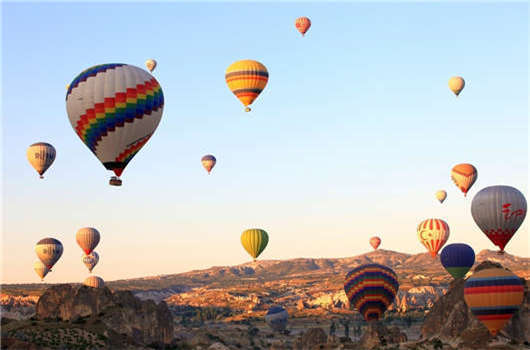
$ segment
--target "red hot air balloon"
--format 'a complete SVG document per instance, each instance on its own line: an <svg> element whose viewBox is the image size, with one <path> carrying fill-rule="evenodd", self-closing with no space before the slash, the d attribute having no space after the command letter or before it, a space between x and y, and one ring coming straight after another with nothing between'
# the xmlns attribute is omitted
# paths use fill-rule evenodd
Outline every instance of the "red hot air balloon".
<svg viewBox="0 0 530 350"><path fill-rule="evenodd" d="M375 249L373 250L377 250L381 242L381 239L379 237L375 236L371 238L370 239L370 245Z"/></svg>
<svg viewBox="0 0 530 350"><path fill-rule="evenodd" d="M300 17L296 19L295 24L297 30L304 36L305 34L309 29L311 25L311 22L309 18L305 17Z"/></svg>
<svg viewBox="0 0 530 350"><path fill-rule="evenodd" d="M440 219L433 218L422 221L418 226L417 229L418 238L420 241L427 249L433 258L435 258L441 248L447 241L449 237L450 231L448 224L444 221Z"/></svg>

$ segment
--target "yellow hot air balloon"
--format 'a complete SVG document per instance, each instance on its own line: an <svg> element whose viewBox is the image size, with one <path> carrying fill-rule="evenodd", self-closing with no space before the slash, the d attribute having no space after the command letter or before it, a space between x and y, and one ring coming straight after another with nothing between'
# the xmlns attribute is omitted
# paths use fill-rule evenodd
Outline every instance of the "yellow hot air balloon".
<svg viewBox="0 0 530 350"><path fill-rule="evenodd" d="M37 261L35 261L33 265L34 269L37 274L41 279L41 281L42 281L49 271L48 267L43 263L39 260Z"/></svg>
<svg viewBox="0 0 530 350"><path fill-rule="evenodd" d="M89 276L84 280L83 284L86 286L94 288L103 288L105 284L103 279L97 276Z"/></svg>
<svg viewBox="0 0 530 350"><path fill-rule="evenodd" d="M251 110L248 106L258 97L265 87L268 81L269 74L265 66L259 62L252 60L240 60L230 65L225 72L225 79L229 88L243 104L247 113Z"/></svg>
<svg viewBox="0 0 530 350"><path fill-rule="evenodd" d="M152 71L156 68L157 64L156 60L152 59L148 59L145 63L146 66L150 72L154 72Z"/></svg>
<svg viewBox="0 0 530 350"><path fill-rule="evenodd" d="M435 195L438 200L441 203L443 203L447 196L447 192L443 190L439 190L441 191L437 191Z"/></svg>
<svg viewBox="0 0 530 350"><path fill-rule="evenodd" d="M253 228L255 229L249 229L244 231L241 236L241 242L244 248L252 257L255 262L256 259L263 251L266 247L268 243L269 238L267 232L261 229Z"/></svg>
<svg viewBox="0 0 530 350"><path fill-rule="evenodd" d="M435 258L441 248L447 241L449 237L450 231L448 224L443 220L435 218L431 218L423 221L418 225L417 230L417 234L420 241L427 249L433 258Z"/></svg>
<svg viewBox="0 0 530 350"><path fill-rule="evenodd" d="M27 150L27 158L31 165L39 174L41 179L43 179L43 175L52 164L54 162L56 155L56 151L54 147L50 144L43 142L39 142L31 145Z"/></svg>
<svg viewBox="0 0 530 350"><path fill-rule="evenodd" d="M465 85L465 82L463 78L459 76L453 76L455 77L451 77L448 84L452 92L458 97L458 96L461 92L463 89Z"/></svg>

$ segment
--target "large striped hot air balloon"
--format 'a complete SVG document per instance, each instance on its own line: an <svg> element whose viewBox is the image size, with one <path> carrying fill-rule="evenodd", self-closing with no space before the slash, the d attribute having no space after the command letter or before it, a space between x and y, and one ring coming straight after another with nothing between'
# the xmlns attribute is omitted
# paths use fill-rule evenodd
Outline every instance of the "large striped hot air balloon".
<svg viewBox="0 0 530 350"><path fill-rule="evenodd" d="M288 318L288 313L283 307L279 306L274 306L270 308L265 316L265 320L268 325L275 331L282 331L286 329Z"/></svg>
<svg viewBox="0 0 530 350"><path fill-rule="evenodd" d="M240 60L230 65L225 72L225 79L228 86L232 92L242 103L246 107L244 111L248 112L252 109L248 108L264 89L268 81L269 74L265 66L258 61L250 60Z"/></svg>
<svg viewBox="0 0 530 350"><path fill-rule="evenodd" d="M76 234L76 240L78 244L81 248L87 255L91 253L95 248L98 244L100 240L100 233L94 228L90 227L86 227L78 230Z"/></svg>
<svg viewBox="0 0 530 350"><path fill-rule="evenodd" d="M437 191L435 195L437 199L440 203L443 203L445 200L447 196L447 192L444 190L439 190L441 191Z"/></svg>
<svg viewBox="0 0 530 350"><path fill-rule="evenodd" d="M86 286L94 288L103 288L105 284L103 279L97 276L89 276L84 280L83 284Z"/></svg>
<svg viewBox="0 0 530 350"><path fill-rule="evenodd" d="M49 271L48 267L39 260L38 260L34 262L33 266L34 270L41 279L41 281L42 281Z"/></svg>
<svg viewBox="0 0 530 350"><path fill-rule="evenodd" d="M56 155L56 151L54 147L50 144L43 142L39 142L31 145L29 147L26 154L29 162L32 166L38 173L43 180L43 175L52 164L54 162Z"/></svg>
<svg viewBox="0 0 530 350"><path fill-rule="evenodd" d="M216 163L216 158L212 155L209 154L202 157L201 162L203 166L209 174L215 165Z"/></svg>
<svg viewBox="0 0 530 350"><path fill-rule="evenodd" d="M448 84L450 89L456 96L457 98L459 94L460 94L463 89L465 85L465 82L463 78L459 76L455 76L450 78Z"/></svg>
<svg viewBox="0 0 530 350"><path fill-rule="evenodd" d="M309 18L305 17L300 17L295 20L295 26L298 31L304 36L305 34L309 29L311 25L311 22Z"/></svg>
<svg viewBox="0 0 530 350"><path fill-rule="evenodd" d="M399 285L396 273L389 267L377 264L367 264L358 267L349 272L345 277L344 288L346 294L350 302L350 306L359 311L363 316L366 321L378 320L392 303L399 289Z"/></svg>
<svg viewBox="0 0 530 350"><path fill-rule="evenodd" d="M447 245L440 253L440 259L441 263L447 271L452 277L456 279L463 278L473 265L475 261L475 254L473 248L466 244L456 243Z"/></svg>
<svg viewBox="0 0 530 350"><path fill-rule="evenodd" d="M513 187L507 186L490 186L479 191L474 197L471 206L471 214L476 224L491 241L500 248L500 253L504 252L504 248L522 224L525 218L527 210L527 203L524 196L520 191Z"/></svg>
<svg viewBox="0 0 530 350"><path fill-rule="evenodd" d="M244 231L241 236L241 242L245 250L250 254L254 261L256 261L257 257L261 254L266 247L268 243L269 238L267 232L261 229L253 228L255 229L249 229Z"/></svg>
<svg viewBox="0 0 530 350"><path fill-rule="evenodd" d="M464 194L464 197L475 182L477 178L477 170L472 164L462 163L464 164L459 164L453 167L451 171L451 178L456 185Z"/></svg>
<svg viewBox="0 0 530 350"><path fill-rule="evenodd" d="M479 271L475 273L465 282L464 291L464 298L466 303L475 317L481 321L488 329L494 337L503 328L513 315L519 308L523 300L524 294L524 286L520 278L509 271L499 268L492 268Z"/></svg>
<svg viewBox="0 0 530 350"><path fill-rule="evenodd" d="M63 254L63 246L61 242L56 239L52 238L44 238L39 241L36 246L35 249L37 256L43 264L45 264L49 270L50 270Z"/></svg>
<svg viewBox="0 0 530 350"><path fill-rule="evenodd" d="M143 69L131 65L114 63L94 66L83 71L72 81L66 95L66 106L70 122L74 130L81 140L100 161L106 169L114 172L118 178L112 176L110 184L119 186L122 182L119 178L127 165L137 153L148 141L155 131L162 117L164 98L160 85L154 77Z"/></svg>
<svg viewBox="0 0 530 350"><path fill-rule="evenodd" d="M369 241L370 245L372 246L374 250L377 250L381 242L381 239L379 237L375 236L373 237L371 237Z"/></svg>
<svg viewBox="0 0 530 350"><path fill-rule="evenodd" d="M433 218L422 221L417 228L417 234L420 241L427 249L433 258L435 258L441 248L447 241L449 237L450 231L448 224L444 220Z"/></svg>
<svg viewBox="0 0 530 350"><path fill-rule="evenodd" d="M82 260L83 264L87 267L90 273L91 273L93 269L97 264L99 260L99 256L97 252L93 251L91 253L87 255L83 255Z"/></svg>

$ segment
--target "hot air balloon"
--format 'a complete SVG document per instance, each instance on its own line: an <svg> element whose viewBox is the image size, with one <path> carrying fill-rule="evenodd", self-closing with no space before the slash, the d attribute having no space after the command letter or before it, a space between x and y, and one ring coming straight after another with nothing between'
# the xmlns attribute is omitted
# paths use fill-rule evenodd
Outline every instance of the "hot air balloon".
<svg viewBox="0 0 530 350"><path fill-rule="evenodd" d="M34 262L33 267L38 276L41 278L41 282L42 281L49 271L48 267L39 260Z"/></svg>
<svg viewBox="0 0 530 350"><path fill-rule="evenodd" d="M59 259L62 255L63 251L63 246L61 242L56 239L52 238L44 238L39 241L36 246L35 251L38 257L42 263L46 265L46 266L50 271L53 266Z"/></svg>
<svg viewBox="0 0 530 350"><path fill-rule="evenodd" d="M98 244L100 240L100 233L94 228L89 227L85 227L78 230L76 234L76 240L78 244L85 253L88 256Z"/></svg>
<svg viewBox="0 0 530 350"><path fill-rule="evenodd" d="M449 237L450 231L448 224L444 221L440 219L433 218L422 221L418 226L417 231L418 237L420 241L427 249L430 253L433 258L435 258L442 246L445 244Z"/></svg>
<svg viewBox="0 0 530 350"><path fill-rule="evenodd" d="M268 243L269 238L267 232L261 229L249 229L244 231L241 236L241 242L245 250L250 254L254 261L256 261L257 257L261 254L266 247Z"/></svg>
<svg viewBox="0 0 530 350"><path fill-rule="evenodd" d="M99 256L96 251L92 251L91 253L87 255L83 255L82 260L83 264L87 267L90 273L91 273L93 269L97 264L99 260Z"/></svg>
<svg viewBox="0 0 530 350"><path fill-rule="evenodd" d="M350 309L352 307L361 313L366 321L378 320L392 303L399 289L399 285L396 273L389 267L377 264L367 264L358 267L349 272L345 277L344 288L346 295L350 302Z"/></svg>
<svg viewBox="0 0 530 350"><path fill-rule="evenodd" d="M210 174L211 170L212 170L216 163L216 158L212 155L209 154L202 157L201 162L204 168L207 170L208 174Z"/></svg>
<svg viewBox="0 0 530 350"><path fill-rule="evenodd" d="M295 25L297 30L304 36L306 32L307 32L311 25L311 22L309 18L305 17L300 17L295 20Z"/></svg>
<svg viewBox="0 0 530 350"><path fill-rule="evenodd" d="M31 165L39 174L41 179L43 179L43 175L52 164L54 162L56 155L56 151L54 147L50 144L43 142L31 144L27 150L27 158Z"/></svg>
<svg viewBox="0 0 530 350"><path fill-rule="evenodd" d="M444 190L439 190L441 191L437 191L435 195L439 202L442 203L443 203L447 196L447 192Z"/></svg>
<svg viewBox="0 0 530 350"><path fill-rule="evenodd" d="M150 72L153 72L157 65L157 61L153 59L148 59L145 63L146 66Z"/></svg>
<svg viewBox="0 0 530 350"><path fill-rule="evenodd" d="M454 94L458 97L458 96L463 89L465 85L465 82L463 78L459 76L454 76L449 79L449 87Z"/></svg>
<svg viewBox="0 0 530 350"><path fill-rule="evenodd" d="M471 214L476 224L491 241L500 248L500 253L502 254L506 245L522 224L525 218L527 210L527 206L526 199L520 191L513 187L500 185L483 188L474 197L471 206Z"/></svg>
<svg viewBox="0 0 530 350"><path fill-rule="evenodd" d="M369 243L370 241L370 245L375 249L373 250L377 250L381 242L381 239L379 237L375 236L371 238L370 237Z"/></svg>
<svg viewBox="0 0 530 350"><path fill-rule="evenodd" d="M288 315L287 311L281 306L274 306L270 308L265 316L265 320L268 325L275 331L281 332L285 329L287 325Z"/></svg>
<svg viewBox="0 0 530 350"><path fill-rule="evenodd" d="M84 280L83 284L86 286L94 288L103 288L104 286L104 280L101 278L97 276L89 276Z"/></svg>
<svg viewBox="0 0 530 350"><path fill-rule="evenodd" d="M513 315L519 308L523 300L524 292L524 286L520 278L509 271L499 268L491 268L475 272L471 277L466 280L464 287L464 297L465 301L473 315L485 325L494 337L503 328Z"/></svg>
<svg viewBox="0 0 530 350"><path fill-rule="evenodd" d="M225 72L225 80L233 94L242 102L245 107L245 111L248 112L251 110L248 106L256 99L265 87L268 81L269 74L265 66L259 62L252 60L240 60L230 65Z"/></svg>
<svg viewBox="0 0 530 350"><path fill-rule="evenodd" d="M440 256L440 260L442 264L446 270L452 277L456 279L463 278L473 265L475 261L475 254L473 249L469 245L465 244L455 243L447 246L441 251Z"/></svg>
<svg viewBox="0 0 530 350"><path fill-rule="evenodd" d="M464 197L475 182L477 178L477 170L472 164L462 163L464 164L459 164L453 167L451 173L451 178L456 185L464 194Z"/></svg>
<svg viewBox="0 0 530 350"><path fill-rule="evenodd" d="M154 77L143 69L128 64L105 64L92 67L80 73L71 83L66 96L66 106L70 122L76 133L89 149L102 163L106 169L114 172L117 175L108 182L112 185L122 185L119 177L129 162L148 141L155 131L162 117L164 98L160 85Z"/></svg>

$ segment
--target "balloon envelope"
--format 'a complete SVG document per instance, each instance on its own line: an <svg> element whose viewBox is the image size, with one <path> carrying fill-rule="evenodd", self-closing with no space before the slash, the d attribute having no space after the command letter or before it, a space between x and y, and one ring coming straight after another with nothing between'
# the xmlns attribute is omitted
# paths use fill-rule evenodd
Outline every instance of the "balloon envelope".
<svg viewBox="0 0 530 350"><path fill-rule="evenodd" d="M155 131L162 117L164 98L159 84L153 76L143 69L125 64L104 64L89 68L78 75L71 83L66 96L66 106L70 122L74 130L81 140L100 161L107 170L111 170L119 177L130 161L147 142Z"/></svg>
<svg viewBox="0 0 530 350"><path fill-rule="evenodd" d="M464 298L466 303L475 317L481 321L488 329L492 335L496 335L507 323L519 308L523 300L524 292L524 286L519 277L509 271L499 268L492 268L479 271L474 273L471 277L466 280L464 288Z"/></svg>
<svg viewBox="0 0 530 350"><path fill-rule="evenodd" d="M460 94L463 89L465 85L465 82L463 78L458 76L453 76L455 77L451 77L448 84L452 92L457 96Z"/></svg>
<svg viewBox="0 0 530 350"><path fill-rule="evenodd" d="M288 313L283 307L279 306L274 306L270 308L265 316L265 321L273 330L277 331L281 331L285 329L287 325L288 317Z"/></svg>
<svg viewBox="0 0 530 350"><path fill-rule="evenodd" d="M40 261L48 267L50 270L53 266L59 259L62 255L63 251L63 246L61 242L53 238L44 238L38 242L35 248L35 251Z"/></svg>
<svg viewBox="0 0 530 350"><path fill-rule="evenodd" d="M52 164L54 162L56 155L56 151L54 147L50 144L43 142L38 142L30 145L26 152L27 158L32 167L37 171L41 178L43 178L43 175Z"/></svg>
<svg viewBox="0 0 530 350"><path fill-rule="evenodd" d="M443 203L447 196L447 192L443 190L439 190L441 191L437 191L435 195L439 202L442 203Z"/></svg>
<svg viewBox="0 0 530 350"><path fill-rule="evenodd" d="M456 243L448 245L441 251L440 256L440 260L442 264L449 274L450 274L456 279L463 278L473 265L475 261L475 254L473 248L466 244L462 244Z"/></svg>
<svg viewBox="0 0 530 350"><path fill-rule="evenodd" d="M78 244L81 248L87 255L91 253L95 248L98 244L100 240L100 233L94 228L89 227L85 227L78 230L76 234L76 240Z"/></svg>
<svg viewBox="0 0 530 350"><path fill-rule="evenodd" d="M269 74L265 66L259 62L252 60L240 60L230 65L225 72L225 79L228 86L232 92L241 102L246 107L245 111L251 111L248 107L259 95L265 87L268 81Z"/></svg>
<svg viewBox="0 0 530 350"><path fill-rule="evenodd" d="M84 280L83 284L86 286L94 288L100 288L104 287L104 280L101 278L97 276L89 276Z"/></svg>
<svg viewBox="0 0 530 350"><path fill-rule="evenodd" d="M378 248L381 242L381 239L379 237L375 236L371 238L370 239L370 244L374 249L375 251Z"/></svg>
<svg viewBox="0 0 530 350"><path fill-rule="evenodd" d="M471 206L471 213L474 220L477 225L492 242L499 247L502 253L506 245L522 224L525 218L527 210L527 203L523 194L515 188L510 186L492 186L481 189L474 197Z"/></svg>
<svg viewBox="0 0 530 350"><path fill-rule="evenodd" d="M216 163L216 158L212 155L206 155L202 157L201 162L204 168L207 170L208 174L209 174L215 165Z"/></svg>
<svg viewBox="0 0 530 350"><path fill-rule="evenodd" d="M389 267L377 264L367 264L358 267L349 272L345 277L344 288L346 294L350 302L350 306L357 310L362 314L366 321L376 320L380 319L389 306L394 300L399 288L399 285L396 273Z"/></svg>
<svg viewBox="0 0 530 350"><path fill-rule="evenodd" d="M35 261L33 265L34 270L41 279L41 281L42 281L49 271L49 270L45 264L44 264L39 260L37 261Z"/></svg>
<svg viewBox="0 0 530 350"><path fill-rule="evenodd" d="M151 73L155 68L156 68L157 64L156 60L152 59L148 59L145 63L146 66Z"/></svg>
<svg viewBox="0 0 530 350"><path fill-rule="evenodd" d="M93 269L97 264L99 260L99 256L97 252L93 251L91 253L87 255L83 255L82 260L82 261L87 268L88 268L89 272L92 272Z"/></svg>
<svg viewBox="0 0 530 350"><path fill-rule="evenodd" d="M437 255L442 246L446 243L449 237L450 231L448 224L444 220L433 218L422 221L417 228L417 234L420 241L427 249L433 258Z"/></svg>
<svg viewBox="0 0 530 350"><path fill-rule="evenodd" d="M268 243L269 238L267 232L261 229L249 229L244 231L241 236L241 242L244 248L251 256L255 260L263 251L266 247Z"/></svg>
<svg viewBox="0 0 530 350"><path fill-rule="evenodd" d="M457 165L452 168L451 174L451 178L455 184L464 194L466 196L469 190L475 182L477 178L478 173L476 168L472 165L467 163L463 163Z"/></svg>
<svg viewBox="0 0 530 350"><path fill-rule="evenodd" d="M309 18L305 17L300 17L295 20L295 26L298 31L304 36L306 32L307 32L311 25L311 22Z"/></svg>

